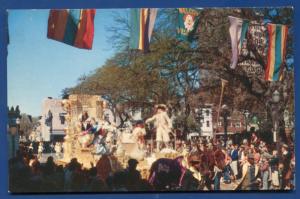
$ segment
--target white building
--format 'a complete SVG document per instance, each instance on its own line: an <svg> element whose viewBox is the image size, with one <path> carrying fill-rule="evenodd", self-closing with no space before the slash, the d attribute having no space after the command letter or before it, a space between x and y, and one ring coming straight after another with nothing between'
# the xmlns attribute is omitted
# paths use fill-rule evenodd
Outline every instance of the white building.
<svg viewBox="0 0 300 199"><path fill-rule="evenodd" d="M61 105L62 100L60 99L56 99L48 98L42 101L42 116L40 121L41 125L40 128L42 141L50 141L57 138L58 137L62 137L65 135L64 130L66 126L64 115L66 114Z"/></svg>
<svg viewBox="0 0 300 199"><path fill-rule="evenodd" d="M202 115L202 117L200 121L202 125L201 126L201 136L210 137L212 138L213 136L213 118L212 109L213 105L211 104L205 104L202 108L198 109L198 111L202 111L201 117Z"/></svg>

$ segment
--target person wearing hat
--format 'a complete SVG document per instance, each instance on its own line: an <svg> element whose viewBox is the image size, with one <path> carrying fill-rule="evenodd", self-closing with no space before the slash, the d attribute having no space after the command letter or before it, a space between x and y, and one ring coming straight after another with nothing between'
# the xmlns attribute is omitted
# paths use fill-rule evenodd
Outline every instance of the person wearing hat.
<svg viewBox="0 0 300 199"><path fill-rule="evenodd" d="M158 105L160 106L157 106L157 113L152 117L147 119L145 123L148 124L153 122L155 127L156 127L156 134L157 150L160 150L162 142L163 143L164 143L167 148L169 145L170 140L169 133L170 133L172 128L172 124L171 120L168 115L166 111L166 107L162 105Z"/></svg>
<svg viewBox="0 0 300 199"><path fill-rule="evenodd" d="M260 168L256 165L255 164L254 159L254 155L251 153L247 155L247 162L245 163L244 164L242 168L242 177L241 186L241 190L255 190L257 189L256 184L256 180L259 169Z"/></svg>

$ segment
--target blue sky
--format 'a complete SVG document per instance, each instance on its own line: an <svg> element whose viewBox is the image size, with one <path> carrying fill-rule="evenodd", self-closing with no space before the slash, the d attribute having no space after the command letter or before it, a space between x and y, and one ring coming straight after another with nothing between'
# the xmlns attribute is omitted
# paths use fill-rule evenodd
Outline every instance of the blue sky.
<svg viewBox="0 0 300 199"><path fill-rule="evenodd" d="M49 96L59 99L62 89L74 86L81 75L86 74L101 66L108 58L115 54L110 42L106 41L109 33L105 31L107 27L113 24L112 16L113 12L125 12L125 9L111 10L98 9L95 18L95 33L93 46L93 50L85 50L76 48L53 40L47 39L47 23L49 10L8 10L9 14L8 18L10 42L8 46L7 68L8 90L8 107L19 105L21 112L36 116L41 114L41 103L43 99Z"/></svg>

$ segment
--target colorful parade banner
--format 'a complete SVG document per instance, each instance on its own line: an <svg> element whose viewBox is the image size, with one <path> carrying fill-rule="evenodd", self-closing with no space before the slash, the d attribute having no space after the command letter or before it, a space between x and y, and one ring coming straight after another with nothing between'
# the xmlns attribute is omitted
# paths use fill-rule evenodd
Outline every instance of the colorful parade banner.
<svg viewBox="0 0 300 199"><path fill-rule="evenodd" d="M238 62L238 58L242 48L243 42L246 36L247 30L248 32L249 21L238 18L237 17L229 16L230 26L229 31L231 39L232 55L231 63L230 68L235 69L236 66Z"/></svg>
<svg viewBox="0 0 300 199"><path fill-rule="evenodd" d="M157 8L151 8L153 9L149 9L150 13L149 16L149 20L148 25L149 23L148 34L148 39L150 44L152 34L154 27L157 14L158 10Z"/></svg>
<svg viewBox="0 0 300 199"><path fill-rule="evenodd" d="M268 24L267 27L269 35L269 42L268 55L266 68L265 73L265 80L270 81L276 81L281 80L282 76L282 75L283 64L285 60L286 49L286 45L288 32L288 28L286 25L272 24Z"/></svg>
<svg viewBox="0 0 300 199"><path fill-rule="evenodd" d="M238 66L239 67L246 72L248 77L255 77L264 80L264 70L263 70L265 66L263 63L258 61L259 60L265 60L267 55L266 53L267 39L267 31L265 24L254 21L250 21L249 23L247 32L245 37L243 41L239 57Z"/></svg>
<svg viewBox="0 0 300 199"><path fill-rule="evenodd" d="M93 40L94 36L94 19L96 11L95 9L72 9L68 10L67 8L62 10L50 10L48 21L48 30L47 37L50 39L56 40L67 44L73 46L84 49L92 49Z"/></svg>
<svg viewBox="0 0 300 199"><path fill-rule="evenodd" d="M197 9L185 8L179 8L178 11L178 21L177 34L177 38L181 40L190 41L190 42L193 40L198 27L199 21L199 12Z"/></svg>
<svg viewBox="0 0 300 199"><path fill-rule="evenodd" d="M152 33L154 28L154 25L157 13L157 9L141 8L143 9L131 9L131 13L130 20L131 24L130 37L130 48L133 49L137 49L145 51L148 51Z"/></svg>

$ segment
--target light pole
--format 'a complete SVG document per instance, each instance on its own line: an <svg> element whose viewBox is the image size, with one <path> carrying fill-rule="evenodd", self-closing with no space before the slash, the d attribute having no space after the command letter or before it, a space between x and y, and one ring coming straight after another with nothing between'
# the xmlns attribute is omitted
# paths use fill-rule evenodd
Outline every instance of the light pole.
<svg viewBox="0 0 300 199"><path fill-rule="evenodd" d="M200 109L196 109L196 121L199 122L200 129L198 130L200 130L199 135L200 137L202 134L202 130L204 119L203 114L203 110L201 107Z"/></svg>
<svg viewBox="0 0 300 199"><path fill-rule="evenodd" d="M278 104L280 100L280 94L278 90L275 90L272 95L273 109L273 121L274 119L273 123L274 127L273 125L273 141L276 142L276 147L279 154L279 140L278 123Z"/></svg>
<svg viewBox="0 0 300 199"><path fill-rule="evenodd" d="M224 120L224 147L228 146L227 145L227 132L228 122L229 110L227 105L225 104L223 105L222 106L222 116Z"/></svg>
<svg viewBox="0 0 300 199"><path fill-rule="evenodd" d="M245 122L246 132L248 131L248 118L250 114L251 113L247 110L245 110L244 113L245 118Z"/></svg>
<svg viewBox="0 0 300 199"><path fill-rule="evenodd" d="M20 128L20 119L18 116L16 119L16 130L17 130L14 136L13 137L13 146L14 156L16 156L16 151L18 150L19 146L19 142L20 136L19 138L20 134L19 132Z"/></svg>
<svg viewBox="0 0 300 199"><path fill-rule="evenodd" d="M19 129L20 122L20 118L16 118L17 129L18 127Z"/></svg>

